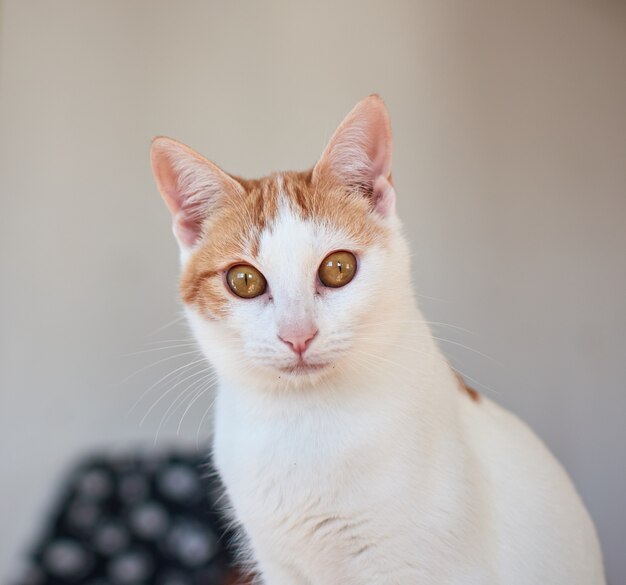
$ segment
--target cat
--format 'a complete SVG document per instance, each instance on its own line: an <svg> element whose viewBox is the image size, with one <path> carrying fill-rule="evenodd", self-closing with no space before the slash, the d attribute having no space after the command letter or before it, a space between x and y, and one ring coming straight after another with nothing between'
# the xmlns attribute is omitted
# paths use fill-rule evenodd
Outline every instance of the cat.
<svg viewBox="0 0 626 585"><path fill-rule="evenodd" d="M254 181L230 175L180 142L159 136L152 143L151 160L157 186L171 213L182 264L180 291L189 323L201 349L219 376L215 410L213 452L236 522L243 527L260 582L267 585L413 585L417 584L596 585L605 583L601 551L593 523L564 469L523 422L485 397L463 388L436 344L416 304L412 285L408 246L396 210L391 171L392 142L389 116L383 101L375 94L359 102L338 127L315 166L309 171L276 173Z"/></svg>

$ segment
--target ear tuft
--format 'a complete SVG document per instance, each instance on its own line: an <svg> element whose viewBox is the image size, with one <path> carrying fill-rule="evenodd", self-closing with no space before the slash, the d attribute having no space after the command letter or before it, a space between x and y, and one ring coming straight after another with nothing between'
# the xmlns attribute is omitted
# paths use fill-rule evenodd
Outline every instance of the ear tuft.
<svg viewBox="0 0 626 585"><path fill-rule="evenodd" d="M395 209L395 195L391 182L392 138L388 112L381 98L374 94L360 101L346 117L337 129L329 142L313 172L314 180L324 176L329 176L345 185L356 193L369 199L374 210L385 216Z"/></svg>
<svg viewBox="0 0 626 585"><path fill-rule="evenodd" d="M221 169L182 143L167 137L157 137L152 141L151 152L151 162L154 176L159 190L172 215L173 223L173 231L182 249L192 248L201 239L203 222L224 196L241 191L241 185Z"/></svg>
<svg viewBox="0 0 626 585"><path fill-rule="evenodd" d="M394 188L389 179L381 175L376 180L374 184L372 196L372 204L375 211L381 216L386 217L395 214L396 197Z"/></svg>

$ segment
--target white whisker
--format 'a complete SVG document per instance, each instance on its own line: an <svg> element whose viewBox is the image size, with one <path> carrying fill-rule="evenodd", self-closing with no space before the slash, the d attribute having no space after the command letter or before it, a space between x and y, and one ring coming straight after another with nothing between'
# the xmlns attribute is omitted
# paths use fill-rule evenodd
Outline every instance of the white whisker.
<svg viewBox="0 0 626 585"><path fill-rule="evenodd" d="M141 426L152 411L161 401L166 396L171 392L183 382L192 378L196 376L204 374L207 371L209 371L209 368L205 368L186 377L181 380L172 386L153 403L141 420L139 426Z"/></svg>
<svg viewBox="0 0 626 585"><path fill-rule="evenodd" d="M162 377L150 386L145 390L143 392L126 414L129 416L134 410L146 395L153 389L173 375L182 370L191 367L195 365L206 361L206 357L205 359L204 356L199 359L183 365L175 369Z"/></svg>

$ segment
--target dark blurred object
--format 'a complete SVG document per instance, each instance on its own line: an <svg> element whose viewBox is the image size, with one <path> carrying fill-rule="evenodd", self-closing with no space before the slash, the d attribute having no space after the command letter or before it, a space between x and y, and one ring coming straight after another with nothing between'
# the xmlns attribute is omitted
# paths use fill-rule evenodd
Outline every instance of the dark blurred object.
<svg viewBox="0 0 626 585"><path fill-rule="evenodd" d="M93 456L81 463L71 474L57 506L30 558L30 565L19 585L224 585L243 582L234 567L232 547L233 533L228 531L217 504L222 493L220 483L210 462L197 454L177 451L168 453L150 453L127 456Z"/></svg>

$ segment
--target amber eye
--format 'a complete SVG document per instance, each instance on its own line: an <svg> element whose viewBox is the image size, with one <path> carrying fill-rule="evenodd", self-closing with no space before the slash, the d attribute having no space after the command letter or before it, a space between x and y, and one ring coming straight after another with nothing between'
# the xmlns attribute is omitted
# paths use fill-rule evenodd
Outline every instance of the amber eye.
<svg viewBox="0 0 626 585"><path fill-rule="evenodd" d="M244 298L253 298L262 294L266 288L266 281L264 276L255 268L249 265L243 264L239 264L230 268L227 273L226 278L229 288L238 296Z"/></svg>
<svg viewBox="0 0 626 585"><path fill-rule="evenodd" d="M321 281L325 286L336 288L341 287L349 283L353 278L355 274L357 265L355 256L351 253L346 251L339 251L330 254L324 259L319 268L318 274Z"/></svg>

